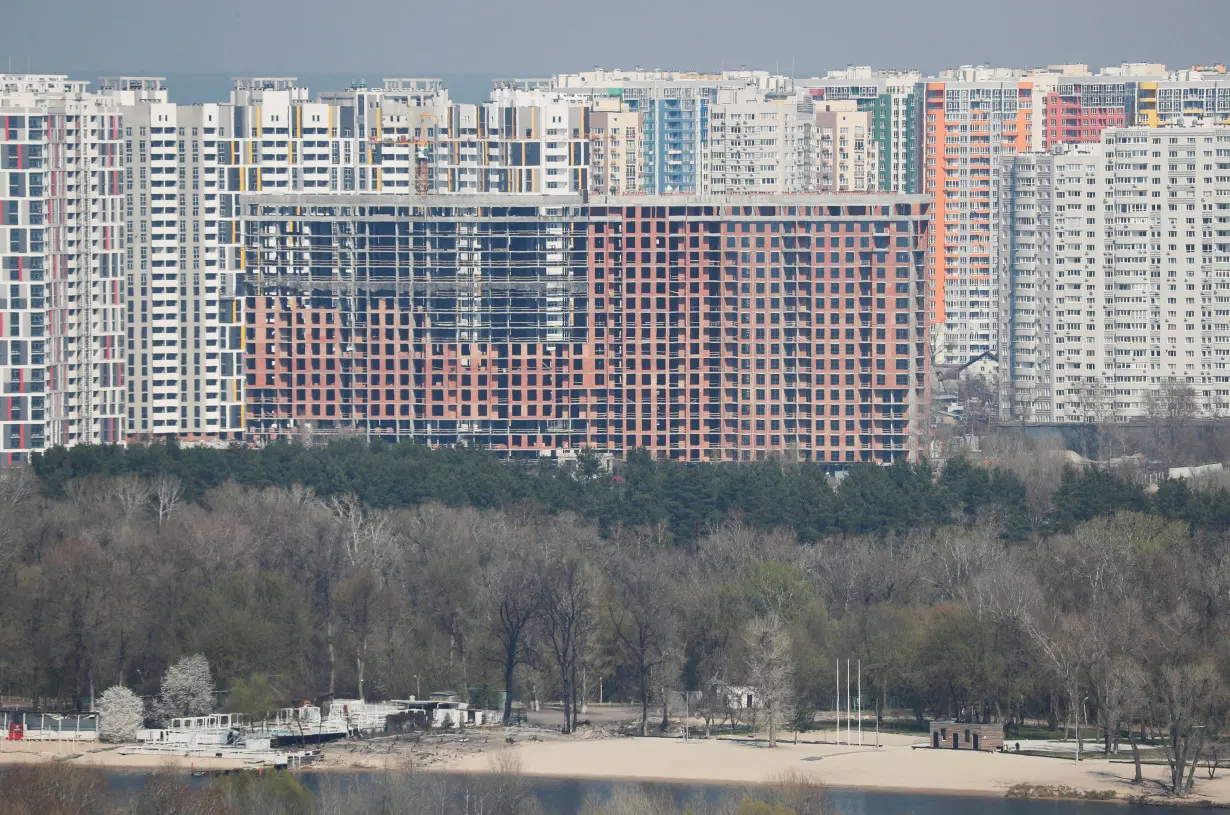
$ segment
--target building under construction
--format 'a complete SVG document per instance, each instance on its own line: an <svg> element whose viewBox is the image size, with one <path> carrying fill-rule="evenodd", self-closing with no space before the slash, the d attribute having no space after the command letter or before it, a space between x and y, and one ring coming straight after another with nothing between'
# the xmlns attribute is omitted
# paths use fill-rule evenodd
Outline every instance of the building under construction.
<svg viewBox="0 0 1230 815"><path fill-rule="evenodd" d="M926 243L930 217L925 197L900 195L582 198L578 196L265 195L243 198L241 295L246 329L246 421L248 438L260 441L307 431L476 446L513 456L538 456L589 447L619 456L634 448L689 461L758 459L774 453L840 468L857 461L886 462L916 454L926 418L928 353Z"/></svg>

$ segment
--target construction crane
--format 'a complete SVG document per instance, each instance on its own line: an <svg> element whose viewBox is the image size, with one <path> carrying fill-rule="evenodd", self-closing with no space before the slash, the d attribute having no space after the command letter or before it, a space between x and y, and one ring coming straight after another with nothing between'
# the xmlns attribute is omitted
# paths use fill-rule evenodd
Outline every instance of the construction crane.
<svg viewBox="0 0 1230 815"><path fill-rule="evenodd" d="M431 189L430 167L429 160L430 156L427 144L416 146L415 167L415 195L427 195Z"/></svg>
<svg viewBox="0 0 1230 815"><path fill-rule="evenodd" d="M424 135L411 138L407 136L385 137L378 142L382 145L412 145L415 151L414 158L415 180L414 187L416 195L428 195L432 189L432 174L431 169L432 149L434 145L434 139L428 137L428 133L434 130L434 124L437 118L435 114L424 114L420 119L420 126L417 130Z"/></svg>

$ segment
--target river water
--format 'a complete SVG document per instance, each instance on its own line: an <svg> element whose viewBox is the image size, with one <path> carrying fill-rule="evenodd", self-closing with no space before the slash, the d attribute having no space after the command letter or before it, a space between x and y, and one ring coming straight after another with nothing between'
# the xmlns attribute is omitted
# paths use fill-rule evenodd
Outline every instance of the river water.
<svg viewBox="0 0 1230 815"><path fill-rule="evenodd" d="M1109 806L1105 803L1073 801L1014 801L1003 798L845 789L832 789L827 793L838 815L1163 815L1174 815L1174 808L1131 805ZM551 815L576 815L588 794L608 795L619 782L567 779L534 779L534 789L544 810ZM706 799L717 799L730 792L731 788L726 786L653 783L644 786L671 790L680 804Z"/></svg>
<svg viewBox="0 0 1230 815"><path fill-rule="evenodd" d="M1176 810L1166 807L1075 801L1018 801L997 797L988 797L843 789L831 789L828 794L838 815L1174 815ZM626 782L577 779L534 778L529 782L546 815L574 815L579 812L585 799L592 794L606 798L618 786L631 786L669 792L680 804L719 799L733 790L729 786L654 782L637 785ZM297 775L309 789L318 790L322 784L361 787L372 780L372 775L364 773L328 773L302 772ZM113 788L134 794L142 786L147 775L139 772L110 772Z"/></svg>

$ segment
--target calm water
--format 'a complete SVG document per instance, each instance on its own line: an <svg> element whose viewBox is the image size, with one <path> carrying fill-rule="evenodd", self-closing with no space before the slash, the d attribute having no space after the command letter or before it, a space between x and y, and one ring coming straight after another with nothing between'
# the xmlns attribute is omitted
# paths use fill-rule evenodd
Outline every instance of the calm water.
<svg viewBox="0 0 1230 815"><path fill-rule="evenodd" d="M839 815L1176 815L1174 808L1072 801L1013 801L1001 798L851 790L830 790L829 795ZM607 796L619 785L670 791L680 804L705 800L717 800L732 791L727 786L657 783L635 784L573 779L534 779L531 784L547 815L576 815L589 794ZM303 772L298 776L308 789L318 789L322 781L344 785L362 785L373 776L362 773L322 773ZM137 792L147 776L143 773L118 771L110 774L114 788L127 792Z"/></svg>

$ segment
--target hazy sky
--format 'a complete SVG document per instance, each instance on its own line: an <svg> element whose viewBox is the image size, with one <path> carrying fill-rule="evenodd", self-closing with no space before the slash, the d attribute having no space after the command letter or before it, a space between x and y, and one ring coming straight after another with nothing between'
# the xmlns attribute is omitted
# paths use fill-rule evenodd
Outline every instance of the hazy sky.
<svg viewBox="0 0 1230 815"><path fill-rule="evenodd" d="M1062 61L1099 65L1124 61L1162 61L1174 67L1227 60L1226 34L1230 27L1230 0L840 0L613 0L200 0L0 0L0 71L9 57L14 70L69 73L86 80L99 73L225 72L232 74L364 73L371 75L428 75L466 73L529 75L604 66L714 69L745 66L789 72L793 58L797 76L851 64L936 69L968 63L1034 65Z"/></svg>

